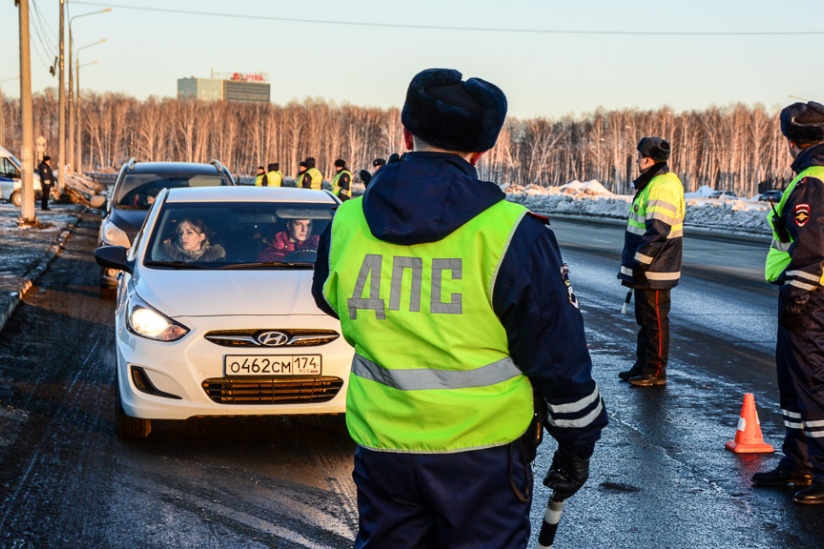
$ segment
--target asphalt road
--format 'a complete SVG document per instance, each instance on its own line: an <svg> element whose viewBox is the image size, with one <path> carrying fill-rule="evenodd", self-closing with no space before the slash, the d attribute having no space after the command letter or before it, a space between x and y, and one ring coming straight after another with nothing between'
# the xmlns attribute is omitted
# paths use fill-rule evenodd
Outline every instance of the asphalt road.
<svg viewBox="0 0 824 549"><path fill-rule="evenodd" d="M0 547L349 547L358 520L351 472L353 447L340 417L198 419L185 422L155 422L148 440L126 443L114 437L113 303L98 299L96 266L92 259L99 217L86 213L66 245L0 334L0 400L9 407L0 432ZM607 403L611 422L597 448L587 486L566 505L555 547L715 548L820 547L824 521L821 510L791 504L791 491L751 488L749 475L777 463L778 455L736 456L724 450L724 442L734 436L744 392L755 393L766 441L779 446L782 433L773 370L775 290L760 281L761 246L690 238L687 242L685 279L673 293L673 335L669 386L640 390L619 382L615 374L629 365L637 329L631 316L619 314L625 292L614 277L623 234L621 228L554 222L585 317L596 377ZM539 483L555 449L551 439L539 450L533 523L537 532L548 493Z"/></svg>

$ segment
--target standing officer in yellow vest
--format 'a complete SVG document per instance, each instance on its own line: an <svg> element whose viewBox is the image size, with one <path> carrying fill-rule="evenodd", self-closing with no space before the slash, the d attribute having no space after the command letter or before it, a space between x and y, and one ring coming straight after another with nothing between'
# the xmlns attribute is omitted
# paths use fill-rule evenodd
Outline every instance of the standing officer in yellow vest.
<svg viewBox="0 0 824 549"><path fill-rule="evenodd" d="M269 163L267 167L268 170L266 174L266 178L268 182L266 186L275 187L282 187L283 178L282 174L279 170L279 163Z"/></svg>
<svg viewBox="0 0 824 549"><path fill-rule="evenodd" d="M332 182L332 191L342 202L351 198L351 187L352 175L350 171L346 166L346 162L342 159L337 159L334 163L336 173Z"/></svg>
<svg viewBox="0 0 824 549"><path fill-rule="evenodd" d="M258 166L257 171L255 182L255 186L266 186L266 174L265 170L263 166Z"/></svg>
<svg viewBox="0 0 824 549"><path fill-rule="evenodd" d="M773 232L773 240L766 260L765 275L769 282L780 285L776 359L780 404L785 426L785 437L782 447L784 455L775 470L753 474L752 483L763 486L792 486L803 489L795 493L793 501L802 504L824 504L824 289L824 152L824 105L814 102L793 104L782 110L780 117L781 129L793 158L792 170L797 174L767 217Z"/></svg>
<svg viewBox="0 0 824 549"><path fill-rule="evenodd" d="M620 372L618 377L634 386L644 387L665 385L669 348L669 328L670 290L679 283L682 259L685 206L683 185L677 176L670 171L666 163L670 155L671 144L659 137L643 137L637 146L638 154L636 161L641 174L634 182L636 193L629 213L619 276L623 285L633 289L635 296L635 319L640 328L637 338L635 362L629 370Z"/></svg>
<svg viewBox="0 0 824 549"><path fill-rule="evenodd" d="M309 188L309 184L304 182L308 168L308 167L305 161L300 161L298 166L299 172L296 177L295 182L295 188Z"/></svg>
<svg viewBox="0 0 824 549"><path fill-rule="evenodd" d="M305 162L307 170L302 179L303 188L315 190L321 190L322 188L323 176L320 171L316 168L316 162L314 157L307 157Z"/></svg>
<svg viewBox="0 0 824 549"><path fill-rule="evenodd" d="M572 496L588 478L590 456L608 418L598 389L592 378L582 319L555 237L546 220L507 200L496 183L479 180L474 165L494 145L506 117L507 101L502 91L493 84L449 69L426 69L410 82L402 115L405 143L412 152L381 168L363 195L342 204L320 241L312 291L319 308L340 319L344 336L356 350L347 391L346 423L357 446L353 477L358 488L359 530L354 547L426 548L431 547L523 548L529 540L533 478L530 464L536 451L535 403L547 406L546 429L559 443L545 482L561 498Z"/></svg>

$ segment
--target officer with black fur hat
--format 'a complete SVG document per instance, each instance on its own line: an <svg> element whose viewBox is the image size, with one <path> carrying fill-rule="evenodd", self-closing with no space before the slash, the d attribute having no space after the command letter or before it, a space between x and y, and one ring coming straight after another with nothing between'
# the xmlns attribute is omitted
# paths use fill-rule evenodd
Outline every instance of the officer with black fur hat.
<svg viewBox="0 0 824 549"><path fill-rule="evenodd" d="M474 165L495 144L506 117L507 101L499 87L478 78L463 80L460 71L430 68L412 78L402 112L403 134L408 153L379 169L363 196L342 203L320 241L312 291L319 308L340 319L343 333L356 350L348 385L346 423L357 446L353 476L358 490L359 530L354 547L527 547L533 482L531 465L541 433L534 406L548 409L545 428L559 443L545 482L561 499L571 496L588 480L590 456L608 417L593 378L583 323L554 234L547 226L548 221L507 200L497 184L479 179Z"/></svg>
<svg viewBox="0 0 824 549"><path fill-rule="evenodd" d="M619 373L619 378L634 386L645 387L665 385L669 350L669 329L670 291L679 283L683 248L683 225L685 213L684 188L678 176L670 171L667 164L671 151L670 143L660 137L643 137L637 145L638 154L636 160L641 175L633 182L636 190L627 222L620 270L618 276L623 285L633 289L635 296L635 318L639 328L637 339L635 362L630 369Z"/></svg>
<svg viewBox="0 0 824 549"><path fill-rule="evenodd" d="M267 179L267 186L274 187L282 187L283 180L283 176L279 169L279 163L269 163L267 166L266 181Z"/></svg>
<svg viewBox="0 0 824 549"><path fill-rule="evenodd" d="M351 198L351 188L352 174L346 166L345 160L338 158L334 163L336 173L332 182L332 192L343 202Z"/></svg>
<svg viewBox="0 0 824 549"><path fill-rule="evenodd" d="M824 151L824 105L816 102L799 103L786 107L780 114L781 131L787 140L790 153L793 158L792 168L797 175L784 192L780 202L769 211L768 220L773 231L773 240L766 259L765 276L767 280L780 286L779 295L776 362L781 411L784 418L785 438L782 447L784 455L775 470L753 474L752 483L761 486L793 486L801 489L795 493L793 501L802 504L824 504L824 288Z"/></svg>

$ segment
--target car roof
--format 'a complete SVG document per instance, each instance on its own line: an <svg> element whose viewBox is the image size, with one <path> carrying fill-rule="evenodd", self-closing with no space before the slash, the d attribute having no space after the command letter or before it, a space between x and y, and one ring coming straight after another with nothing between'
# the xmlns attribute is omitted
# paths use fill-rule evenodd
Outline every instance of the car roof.
<svg viewBox="0 0 824 549"><path fill-rule="evenodd" d="M135 162L131 169L127 169L127 173L184 173L207 174L222 173L215 165L204 163L180 162Z"/></svg>
<svg viewBox="0 0 824 549"><path fill-rule="evenodd" d="M184 202L295 202L336 204L337 200L328 191L301 189L290 187L220 186L211 186L209 187L194 187L174 188L168 190L167 203Z"/></svg>

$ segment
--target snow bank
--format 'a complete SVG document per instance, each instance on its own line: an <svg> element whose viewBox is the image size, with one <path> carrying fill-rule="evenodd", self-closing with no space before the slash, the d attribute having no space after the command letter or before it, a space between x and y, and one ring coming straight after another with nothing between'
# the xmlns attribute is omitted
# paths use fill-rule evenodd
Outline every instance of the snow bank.
<svg viewBox="0 0 824 549"><path fill-rule="evenodd" d="M504 189L509 200L522 204L531 210L543 214L559 214L587 216L616 219L626 219L632 199L632 195L617 195L609 191L599 181L593 180L585 183L574 181L562 186L549 188L534 186L523 187L513 186ZM686 210L685 225L738 233L769 235L770 231L766 220L767 204L753 199L711 199L706 197L713 190L706 186L699 188L697 192L685 194Z"/></svg>

